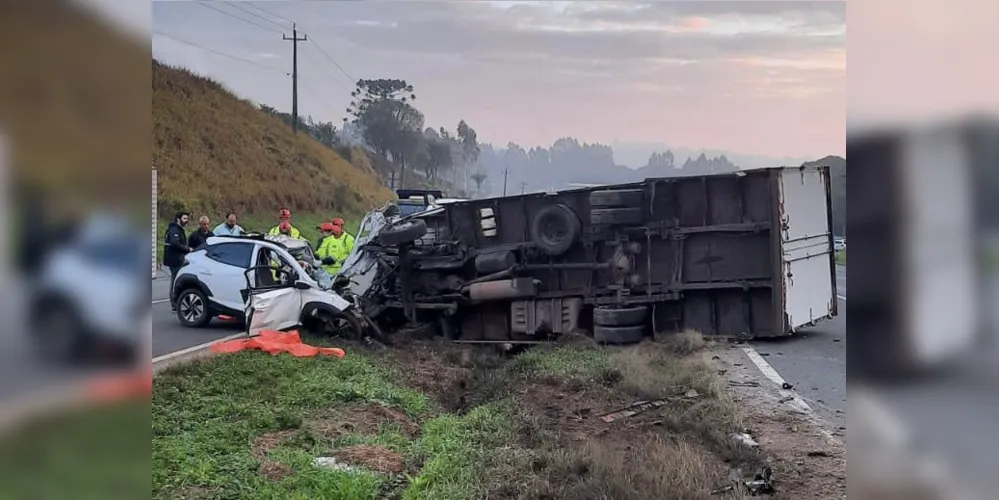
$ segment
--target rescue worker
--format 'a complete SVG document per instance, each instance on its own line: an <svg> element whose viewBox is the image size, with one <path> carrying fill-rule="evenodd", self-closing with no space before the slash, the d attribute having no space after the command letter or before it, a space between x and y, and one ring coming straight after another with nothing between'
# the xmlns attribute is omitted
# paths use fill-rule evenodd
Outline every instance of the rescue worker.
<svg viewBox="0 0 999 500"><path fill-rule="evenodd" d="M320 232L320 240L316 251L316 255L322 262L323 269L332 276L335 274L339 267L336 263L335 246L332 235L335 227L331 222L323 222L318 228Z"/></svg>
<svg viewBox="0 0 999 500"><path fill-rule="evenodd" d="M330 274L335 276L340 269L343 263L350 254L354 246L354 237L345 231L343 227L344 220L337 218L331 224L331 235L323 241L323 245L328 247L327 253L328 257L323 260L324 267Z"/></svg>
<svg viewBox="0 0 999 500"><path fill-rule="evenodd" d="M284 234L296 239L301 239L301 232L291 224L291 215L290 210L286 208L282 208L279 212L279 224L271 229L268 234L274 236Z"/></svg>

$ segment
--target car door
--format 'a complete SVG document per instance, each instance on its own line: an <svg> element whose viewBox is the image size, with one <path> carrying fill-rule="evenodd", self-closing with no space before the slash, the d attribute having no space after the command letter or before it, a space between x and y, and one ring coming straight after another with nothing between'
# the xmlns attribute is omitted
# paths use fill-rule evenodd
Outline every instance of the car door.
<svg viewBox="0 0 999 500"><path fill-rule="evenodd" d="M244 311L247 293L246 280L244 274L251 264L254 246L251 242L227 242L210 245L205 256L216 264L206 267L198 271L199 277L208 287L212 294L211 300L226 308L238 311Z"/></svg>
<svg viewBox="0 0 999 500"><path fill-rule="evenodd" d="M263 330L283 330L299 326L303 299L303 291L295 287L299 279L295 271L287 271L286 266L294 269L285 258L265 247L260 247L254 262L258 264L244 271L244 285L249 291L245 308L247 332L251 336ZM281 264L277 270L269 263L275 259Z"/></svg>

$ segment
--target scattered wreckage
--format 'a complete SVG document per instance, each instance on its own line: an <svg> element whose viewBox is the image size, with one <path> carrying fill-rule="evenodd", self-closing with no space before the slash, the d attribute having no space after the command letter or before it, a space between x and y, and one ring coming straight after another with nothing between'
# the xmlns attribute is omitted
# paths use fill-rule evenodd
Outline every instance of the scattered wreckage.
<svg viewBox="0 0 999 500"><path fill-rule="evenodd" d="M544 341L569 332L588 331L600 343L633 343L653 334L692 329L706 334L747 338L784 336L837 314L834 244L831 223L829 172L827 167L752 169L730 174L651 179L636 183L448 203L405 216L394 203L368 214L362 221L354 249L335 278L331 293L348 303L356 335L386 338L385 332L439 334L460 342L526 343ZM306 316L289 310L280 323ZM306 310L308 301L302 297L288 300ZM254 292L248 308L256 310L259 295Z"/></svg>

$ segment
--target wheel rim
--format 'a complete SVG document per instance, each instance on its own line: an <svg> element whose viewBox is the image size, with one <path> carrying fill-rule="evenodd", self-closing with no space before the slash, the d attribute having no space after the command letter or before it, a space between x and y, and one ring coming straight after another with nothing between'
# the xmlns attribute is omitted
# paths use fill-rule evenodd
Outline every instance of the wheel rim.
<svg viewBox="0 0 999 500"><path fill-rule="evenodd" d="M205 312L205 306L200 296L192 293L184 295L181 300L180 307L180 313L185 321L193 323L199 320Z"/></svg>
<svg viewBox="0 0 999 500"><path fill-rule="evenodd" d="M562 242L568 231L564 222L557 217L551 216L542 221L542 238L551 244L556 245Z"/></svg>

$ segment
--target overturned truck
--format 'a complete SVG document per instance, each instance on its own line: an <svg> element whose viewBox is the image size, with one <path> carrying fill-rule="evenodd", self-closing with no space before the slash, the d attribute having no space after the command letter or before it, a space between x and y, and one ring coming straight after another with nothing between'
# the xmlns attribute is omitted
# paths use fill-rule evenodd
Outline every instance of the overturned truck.
<svg viewBox="0 0 999 500"><path fill-rule="evenodd" d="M352 298L358 310L378 332L414 331L438 332L460 342L532 342L576 331L588 332L600 343L631 343L650 336L686 330L742 338L783 336L837 314L829 170L825 167L752 169L731 174L649 179L636 183L458 202L403 217L392 207L371 213L364 220L357 245L338 276L342 294Z"/></svg>

